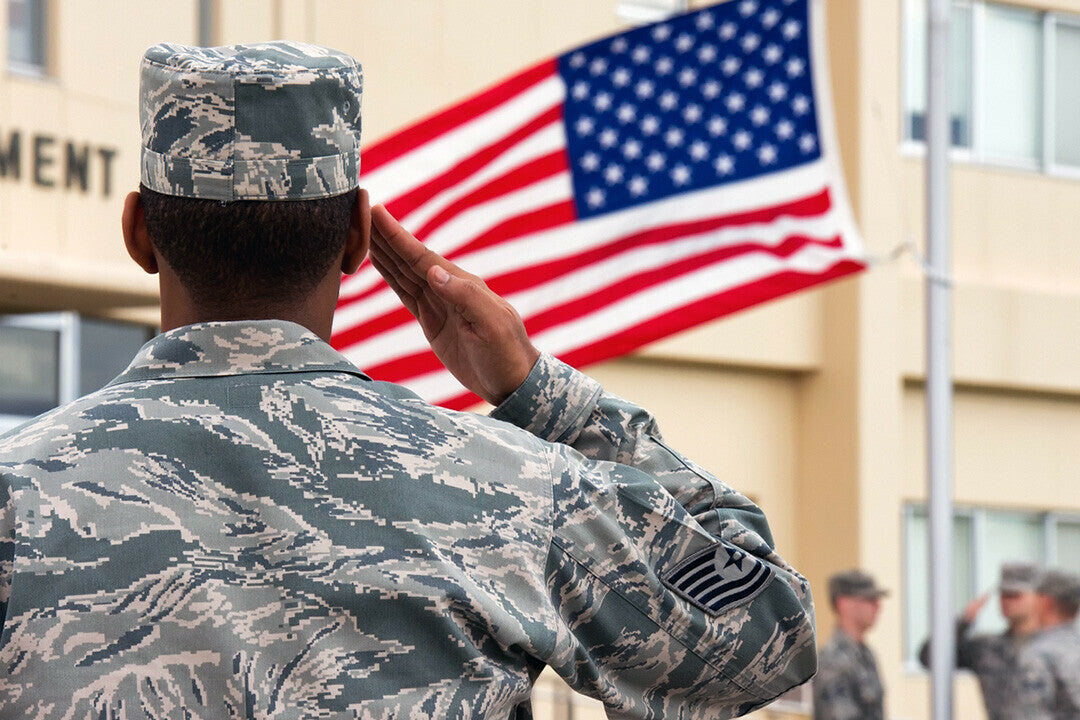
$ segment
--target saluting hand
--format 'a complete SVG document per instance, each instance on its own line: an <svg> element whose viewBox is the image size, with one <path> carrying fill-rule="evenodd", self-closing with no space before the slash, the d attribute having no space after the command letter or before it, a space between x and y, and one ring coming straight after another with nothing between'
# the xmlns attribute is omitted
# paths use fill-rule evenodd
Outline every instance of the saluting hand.
<svg viewBox="0 0 1080 720"><path fill-rule="evenodd" d="M489 289L481 278L466 272L428 248L405 230L381 204L372 209L372 240L371 257L373 264L419 323L431 347L444 366L467 388L494 406L500 403L525 380L540 354L529 339L520 316L512 306Z"/></svg>

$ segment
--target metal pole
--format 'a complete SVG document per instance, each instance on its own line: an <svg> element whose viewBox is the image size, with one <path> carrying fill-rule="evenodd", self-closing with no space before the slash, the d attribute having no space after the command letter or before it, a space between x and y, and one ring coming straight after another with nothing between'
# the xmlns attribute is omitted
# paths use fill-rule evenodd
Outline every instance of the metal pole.
<svg viewBox="0 0 1080 720"><path fill-rule="evenodd" d="M952 406L950 256L949 227L950 217L948 159L950 144L950 112L948 90L948 52L951 0L930 0L928 22L928 85L926 135L927 147L926 161L928 270L926 284L927 326L926 330L927 358L926 373L930 573L932 716L933 720L951 720L953 716L952 678L955 662L952 586Z"/></svg>

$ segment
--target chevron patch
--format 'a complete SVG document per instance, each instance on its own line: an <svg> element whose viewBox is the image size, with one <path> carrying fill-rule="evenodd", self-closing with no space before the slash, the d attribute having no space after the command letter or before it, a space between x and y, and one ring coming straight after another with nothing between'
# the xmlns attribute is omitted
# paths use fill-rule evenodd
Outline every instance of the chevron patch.
<svg viewBox="0 0 1080 720"><path fill-rule="evenodd" d="M721 542L695 554L677 565L663 578L664 583L676 593L711 615L715 616L749 601L762 591L773 578L774 573L765 563L730 544Z"/></svg>

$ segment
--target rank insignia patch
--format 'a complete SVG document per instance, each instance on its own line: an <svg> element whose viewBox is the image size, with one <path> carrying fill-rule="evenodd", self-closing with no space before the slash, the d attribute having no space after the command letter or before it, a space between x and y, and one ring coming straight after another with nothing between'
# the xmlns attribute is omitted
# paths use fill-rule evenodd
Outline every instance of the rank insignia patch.
<svg viewBox="0 0 1080 720"><path fill-rule="evenodd" d="M751 600L765 588L774 576L773 571L759 559L729 544L721 543L699 552L675 566L663 579L666 585L678 594L703 610L714 616Z"/></svg>

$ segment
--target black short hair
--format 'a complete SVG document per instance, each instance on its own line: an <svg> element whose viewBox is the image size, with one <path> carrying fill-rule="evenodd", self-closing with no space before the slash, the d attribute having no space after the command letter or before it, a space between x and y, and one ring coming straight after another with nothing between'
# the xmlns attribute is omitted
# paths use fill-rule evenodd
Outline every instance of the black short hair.
<svg viewBox="0 0 1080 720"><path fill-rule="evenodd" d="M161 254L199 306L239 314L255 309L292 304L308 295L325 276L344 248L358 191L354 190L341 195L309 200L224 202L165 195L140 185L148 233L157 251Z"/></svg>

